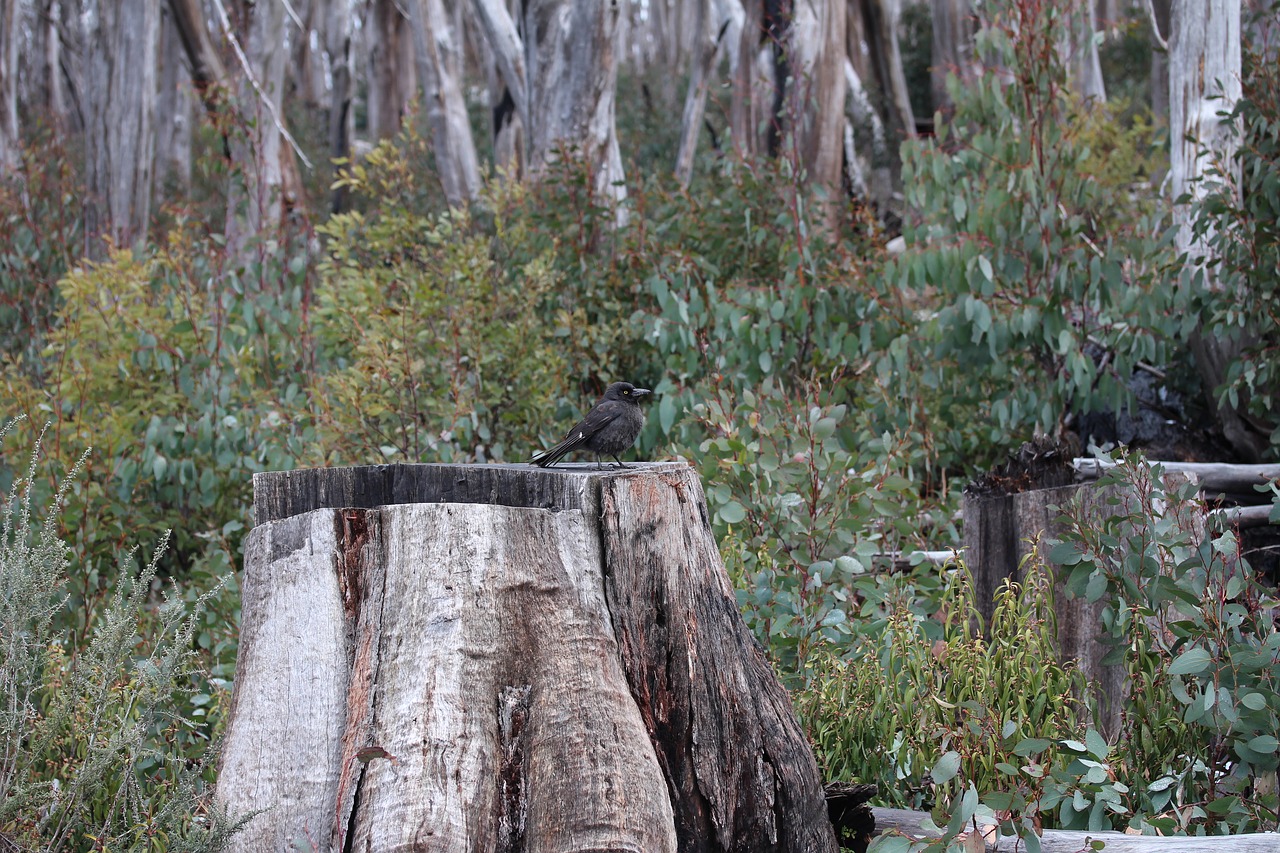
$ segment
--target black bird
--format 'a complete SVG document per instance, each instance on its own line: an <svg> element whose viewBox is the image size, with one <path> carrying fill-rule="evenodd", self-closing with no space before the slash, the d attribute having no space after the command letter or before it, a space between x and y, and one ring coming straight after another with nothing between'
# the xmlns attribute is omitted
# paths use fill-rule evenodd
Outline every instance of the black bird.
<svg viewBox="0 0 1280 853"><path fill-rule="evenodd" d="M620 467L626 468L617 455L633 445L643 427L645 416L639 405L641 398L651 394L650 389L638 388L627 382L615 382L610 385L600 399L580 422L572 428L563 440L553 447L535 455L531 462L541 467L550 467L570 452L585 449L595 454L598 468L602 468L601 455L611 455Z"/></svg>

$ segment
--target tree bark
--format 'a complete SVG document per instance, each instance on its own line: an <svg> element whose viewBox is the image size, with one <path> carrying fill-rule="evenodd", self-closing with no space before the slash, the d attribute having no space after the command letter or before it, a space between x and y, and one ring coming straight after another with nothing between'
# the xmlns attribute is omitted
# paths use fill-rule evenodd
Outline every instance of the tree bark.
<svg viewBox="0 0 1280 853"><path fill-rule="evenodd" d="M1169 58L1171 151L1169 180L1174 201L1189 193L1192 204L1175 206L1178 248L1188 254L1188 274L1202 277L1202 287L1214 291L1221 286L1215 281L1212 246L1207 238L1196 239L1191 226L1192 205L1212 192L1224 188L1232 193L1239 183L1238 143L1221 114L1229 112L1241 96L1241 0L1206 0L1196 3L1174 3L1172 7ZM1246 461L1258 461L1270 446L1269 425L1254 423L1241 408L1218 400L1218 391L1226 380L1230 368L1250 342L1253 332L1248 329L1235 338L1222 338L1199 329L1192 335L1191 346L1210 410L1215 412L1224 435L1235 451Z"/></svg>
<svg viewBox="0 0 1280 853"><path fill-rule="evenodd" d="M697 142L701 134L708 89L727 42L738 35L732 31L731 5L727 3L717 3L712 0L694 0L698 13L696 26L699 33L682 115L681 129L674 173L681 185L687 187L691 179Z"/></svg>
<svg viewBox="0 0 1280 853"><path fill-rule="evenodd" d="M282 3L258 3L244 4L241 10L243 25L240 41L247 59L247 69L241 69L237 86L237 100L244 124L231 140L231 159L235 172L228 197L228 212L226 230L228 253L234 257L243 256L253 236L278 228L282 220L285 179L283 140L280 127L281 97L289 54L284 49L284 8Z"/></svg>
<svg viewBox="0 0 1280 853"><path fill-rule="evenodd" d="M1068 12L1068 26L1066 43L1062 47L1070 73L1072 89L1085 99L1105 102L1106 95L1097 46L1094 36L1098 29L1093 0L1073 0Z"/></svg>
<svg viewBox="0 0 1280 853"><path fill-rule="evenodd" d="M417 88L412 34L409 23L396 0L373 0L371 13L372 25L369 37L368 123L370 135L377 140L387 139L399 133L407 106Z"/></svg>
<svg viewBox="0 0 1280 853"><path fill-rule="evenodd" d="M93 14L83 16L88 61L86 71L86 133L93 143L87 146L85 221L86 251L90 257L101 257L105 250L100 238L109 237L116 245L127 246L144 236L149 219L154 164L157 63L160 17L159 0L99 1Z"/></svg>
<svg viewBox="0 0 1280 853"><path fill-rule="evenodd" d="M7 177L16 173L21 161L21 144L18 119L18 64L20 39L22 28L20 0L0 0L0 177Z"/></svg>
<svg viewBox="0 0 1280 853"><path fill-rule="evenodd" d="M1167 119L1169 115L1169 103L1170 89L1167 40L1171 27L1171 0L1143 0L1150 3L1150 38L1152 45L1152 59L1150 79L1150 87L1152 103L1152 112L1157 119Z"/></svg>
<svg viewBox="0 0 1280 853"><path fill-rule="evenodd" d="M168 7L172 14L174 24L188 60L193 85L210 113L215 111L218 105L217 87L227 86L228 77L224 66L211 38L205 22L200 0L168 0Z"/></svg>
<svg viewBox="0 0 1280 853"><path fill-rule="evenodd" d="M167 7L162 9L160 85L157 118L155 200L157 204L163 201L166 187L171 185L185 191L190 189L191 177L191 147L193 114L190 79L185 61L185 52L171 10Z"/></svg>
<svg viewBox="0 0 1280 853"><path fill-rule="evenodd" d="M791 49L796 58L796 71L793 75L793 113L799 123L799 151L812 183L821 189L821 218L829 230L834 230L841 191L844 160L844 133L846 96L845 51L847 0L799 0L796 5Z"/></svg>
<svg viewBox="0 0 1280 853"><path fill-rule="evenodd" d="M479 166L462 90L462 62L461 45L443 0L411 0L417 70L423 93L424 106L432 135L432 145L437 168L447 200L451 206L462 206L474 198L480 187Z"/></svg>
<svg viewBox="0 0 1280 853"><path fill-rule="evenodd" d="M622 224L626 217L621 204L626 198L625 175L617 139L615 109L618 39L618 4L591 0L530 0L525 5L525 49L529 91L528 141L530 173L535 177L545 173L547 166L565 153L582 158L592 178L594 197L613 206L615 223Z"/></svg>
<svg viewBox="0 0 1280 853"><path fill-rule="evenodd" d="M547 168L564 154L581 159L589 173L595 198L613 209L615 223L622 224L627 218L621 203L626 198L625 177L617 139L615 116L615 94L622 4L587 0L528 0L523 6L522 26L519 30L502 0L475 0L475 6L496 62L522 122L528 146L528 174L535 179L546 174Z"/></svg>
<svg viewBox="0 0 1280 853"><path fill-rule="evenodd" d="M527 115L527 80L524 67L523 44L515 29L508 4L500 0L474 0L475 20L483 36L479 41L485 58L492 112L491 128L495 168L507 178L518 180L522 177L526 158L524 131Z"/></svg>
<svg viewBox="0 0 1280 853"><path fill-rule="evenodd" d="M742 620L710 531L698 477L684 464L658 463L606 474L584 465L548 471L520 465L456 466L400 465L255 475L255 528L247 538L240 653L216 796L233 814L266 807L230 844L233 851L288 849L295 842L319 850L560 850L836 852L817 770L786 695Z"/></svg>
<svg viewBox="0 0 1280 853"><path fill-rule="evenodd" d="M870 49L877 80L886 100L890 126L903 138L913 138L916 134L915 120L908 93L902 61L898 33L901 0L862 0L863 14L867 22L866 30L871 37Z"/></svg>
<svg viewBox="0 0 1280 853"><path fill-rule="evenodd" d="M948 74L955 74L962 84L974 82L980 72L974 56L974 37L976 33L976 21L970 0L931 0L932 18L932 51L931 82L932 100L935 111L951 112L952 104L946 85Z"/></svg>
<svg viewBox="0 0 1280 853"><path fill-rule="evenodd" d="M330 64L331 88L329 95L329 152L332 159L347 159L351 152L351 140L354 124L352 101L354 83L352 71L352 24L351 13L346 3L336 2L328 5L325 16L325 48ZM345 208L346 188L334 188L331 197L331 211L337 213Z"/></svg>

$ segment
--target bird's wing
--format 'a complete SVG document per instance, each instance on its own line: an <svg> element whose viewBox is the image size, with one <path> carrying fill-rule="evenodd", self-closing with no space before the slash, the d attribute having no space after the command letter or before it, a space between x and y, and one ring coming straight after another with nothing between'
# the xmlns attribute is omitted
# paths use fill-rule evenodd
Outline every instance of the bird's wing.
<svg viewBox="0 0 1280 853"><path fill-rule="evenodd" d="M553 464L564 456L580 447L590 438L622 414L624 404L616 401L606 401L597 405L577 424L572 428L561 442L540 454L536 454L532 460L537 465L545 467Z"/></svg>

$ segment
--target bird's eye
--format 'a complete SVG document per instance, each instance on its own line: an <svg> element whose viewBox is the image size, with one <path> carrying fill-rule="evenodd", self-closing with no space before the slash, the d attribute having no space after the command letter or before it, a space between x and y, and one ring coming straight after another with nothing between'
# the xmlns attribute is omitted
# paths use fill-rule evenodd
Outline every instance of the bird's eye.
<svg viewBox="0 0 1280 853"><path fill-rule="evenodd" d="M630 395L631 392L628 390L624 390L622 393L625 395Z"/></svg>

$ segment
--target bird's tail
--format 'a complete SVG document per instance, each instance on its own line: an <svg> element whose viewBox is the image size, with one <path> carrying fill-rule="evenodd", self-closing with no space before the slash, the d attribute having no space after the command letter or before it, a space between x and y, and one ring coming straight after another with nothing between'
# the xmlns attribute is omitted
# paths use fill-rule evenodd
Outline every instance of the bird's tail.
<svg viewBox="0 0 1280 853"><path fill-rule="evenodd" d="M581 444L581 437L573 436L563 440L553 447L535 454L530 461L540 467L549 467L574 450Z"/></svg>

